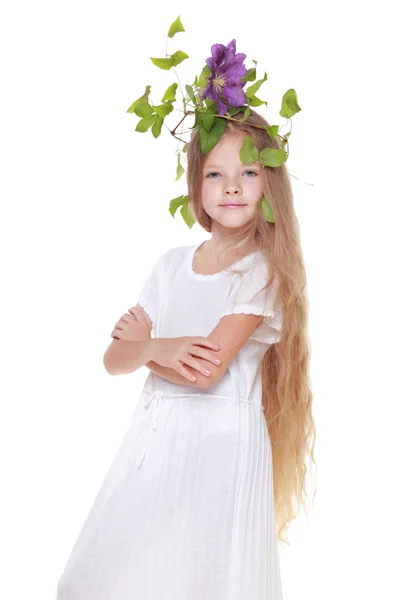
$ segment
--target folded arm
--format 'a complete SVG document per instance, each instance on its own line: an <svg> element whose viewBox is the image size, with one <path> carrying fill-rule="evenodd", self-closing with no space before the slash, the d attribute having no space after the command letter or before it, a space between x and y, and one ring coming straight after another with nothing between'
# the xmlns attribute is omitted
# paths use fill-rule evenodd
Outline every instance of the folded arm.
<svg viewBox="0 0 400 600"><path fill-rule="evenodd" d="M211 375L207 376L186 364L185 365L189 372L196 376L196 381L192 382L177 373L174 369L163 367L154 361L150 361L144 365L157 375L171 382L201 388L208 388L215 384L222 376L236 355L246 342L263 319L263 315L243 314L230 314L222 318L214 329L207 337L215 343L220 345L221 349L217 352L221 362L220 366L200 357L196 357L200 364L211 370Z"/></svg>

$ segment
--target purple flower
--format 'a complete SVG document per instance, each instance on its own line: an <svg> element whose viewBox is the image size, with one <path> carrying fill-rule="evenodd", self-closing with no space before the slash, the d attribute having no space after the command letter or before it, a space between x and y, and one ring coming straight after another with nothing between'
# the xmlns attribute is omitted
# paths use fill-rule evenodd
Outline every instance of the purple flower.
<svg viewBox="0 0 400 600"><path fill-rule="evenodd" d="M240 53L236 54L236 41L234 38L226 47L222 44L214 44L211 49L212 56L205 61L212 72L207 78L209 82L203 92L202 99L208 98L216 102L217 111L219 115L224 115L228 108L224 101L231 106L241 106L245 104L246 99L243 89L246 83L239 80L247 73L247 68L242 64L247 55Z"/></svg>

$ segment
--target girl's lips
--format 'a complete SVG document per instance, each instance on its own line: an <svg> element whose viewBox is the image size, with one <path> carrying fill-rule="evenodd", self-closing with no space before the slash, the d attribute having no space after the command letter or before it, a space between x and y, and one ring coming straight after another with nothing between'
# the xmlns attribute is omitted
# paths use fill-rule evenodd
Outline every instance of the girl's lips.
<svg viewBox="0 0 400 600"><path fill-rule="evenodd" d="M245 206L245 204L240 204L226 203L228 204L223 204L220 206L225 207L232 207L237 208Z"/></svg>

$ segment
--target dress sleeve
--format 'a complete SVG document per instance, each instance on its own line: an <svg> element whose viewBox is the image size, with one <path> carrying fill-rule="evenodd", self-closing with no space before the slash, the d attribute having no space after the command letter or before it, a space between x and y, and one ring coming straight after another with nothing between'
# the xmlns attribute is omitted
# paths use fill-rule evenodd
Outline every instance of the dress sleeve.
<svg viewBox="0 0 400 600"><path fill-rule="evenodd" d="M138 302L148 315L152 323L153 331L154 331L158 322L158 316L160 313L163 297L165 292L166 264L166 258L168 253L164 253L154 264L150 273L144 282L139 292L138 298Z"/></svg>
<svg viewBox="0 0 400 600"><path fill-rule="evenodd" d="M268 269L264 259L261 259L255 264L250 266L249 270L241 276L238 275L231 288L226 306L222 316L233 314L247 314L262 315L265 317L249 338L269 345L280 341L280 332L282 325L282 306L277 297L278 274L276 274L272 282L268 288L262 289L266 284L268 279Z"/></svg>

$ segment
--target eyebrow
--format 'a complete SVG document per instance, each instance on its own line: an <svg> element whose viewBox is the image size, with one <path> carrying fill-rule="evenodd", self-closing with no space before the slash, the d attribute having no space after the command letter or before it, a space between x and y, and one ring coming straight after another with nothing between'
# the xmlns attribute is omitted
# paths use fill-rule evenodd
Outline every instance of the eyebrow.
<svg viewBox="0 0 400 600"><path fill-rule="evenodd" d="M208 165L210 164L206 165L205 164L204 168L224 168L219 165ZM250 166L243 163L239 163L241 164L237 166L243 167L244 166ZM256 163L252 163L256 165L259 163L254 162Z"/></svg>

